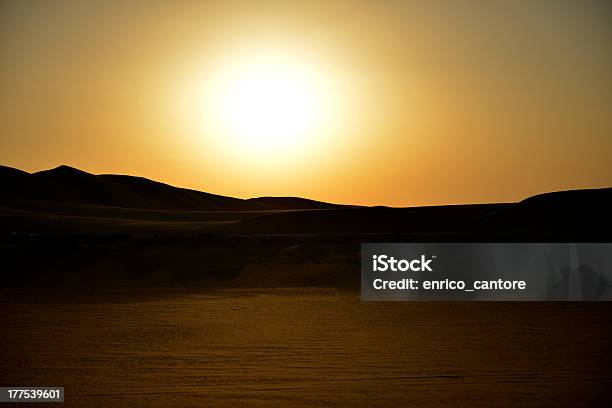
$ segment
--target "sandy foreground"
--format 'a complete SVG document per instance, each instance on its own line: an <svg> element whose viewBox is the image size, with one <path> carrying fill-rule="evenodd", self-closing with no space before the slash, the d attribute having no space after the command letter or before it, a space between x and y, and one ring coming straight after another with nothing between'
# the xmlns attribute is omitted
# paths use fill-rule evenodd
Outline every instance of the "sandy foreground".
<svg viewBox="0 0 612 408"><path fill-rule="evenodd" d="M610 406L612 402L612 303L508 303L484 302L462 303L361 302L358 293L321 289L223 290L218 291L170 290L111 292L100 296L66 295L43 298L33 291L0 295L0 384L8 386L65 386L65 407L123 407L286 406L417 407L562 406Z"/></svg>

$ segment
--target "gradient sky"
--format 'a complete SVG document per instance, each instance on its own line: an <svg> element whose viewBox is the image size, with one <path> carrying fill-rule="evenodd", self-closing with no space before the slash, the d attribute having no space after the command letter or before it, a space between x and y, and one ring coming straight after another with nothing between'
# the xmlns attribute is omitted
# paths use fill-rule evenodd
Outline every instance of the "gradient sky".
<svg viewBox="0 0 612 408"><path fill-rule="evenodd" d="M66 163L93 173L119 173L143 176L179 186L239 197L293 195L334 202L401 206L456 203L513 201L548 190L612 186L612 3L592 0L458 1L206 1L5 1L0 4L0 163L33 172ZM316 67L336 94L333 126L287 154L257 151L246 160L217 147L228 139L221 130L211 129L197 102L208 81L233 58L245 59L257 52L281 53Z"/></svg>

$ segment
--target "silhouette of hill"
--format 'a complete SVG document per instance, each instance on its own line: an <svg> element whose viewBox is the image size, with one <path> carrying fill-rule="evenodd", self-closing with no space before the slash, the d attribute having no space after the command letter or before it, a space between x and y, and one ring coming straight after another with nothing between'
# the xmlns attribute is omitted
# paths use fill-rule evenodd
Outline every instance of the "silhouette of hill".
<svg viewBox="0 0 612 408"><path fill-rule="evenodd" d="M64 165L54 169L31 174L8 167L0 167L0 256L4 261L0 274L0 286L58 286L111 287L201 284L257 287L268 286L344 286L357 289L359 281L359 248L361 242L505 242L609 242L612 229L612 188L568 191L541 194L516 203L456 205L402 208L341 206L293 197L262 197L245 200L179 188L138 177L115 175L94 175Z"/></svg>
<svg viewBox="0 0 612 408"><path fill-rule="evenodd" d="M607 235L611 228L612 188L562 191L533 196L517 203L477 204L400 208L343 206L294 197L266 197L240 199L175 187L144 178L124 175L95 175L67 166L30 174L10 167L0 166L0 217L5 231L28 232L56 232L149 234L153 233L176 234L211 233L220 234L362 234L366 233L389 234L423 234L433 239L452 237L460 239L475 239L479 237L522 237L526 240L547 237L591 236L595 239Z"/></svg>
<svg viewBox="0 0 612 408"><path fill-rule="evenodd" d="M144 178L124 175L95 175L67 166L63 165L56 168L30 174L23 171L0 165L0 198L58 201L119 207L165 210L220 211L249 211L330 208L337 206L331 204L299 198L285 197L264 197L245 200L176 187Z"/></svg>
<svg viewBox="0 0 612 408"><path fill-rule="evenodd" d="M533 196L491 214L487 214L474 222L475 229L501 230L532 230L561 231L592 230L609 231L612 224L612 215L610 211L612 207L612 188L573 190L546 193Z"/></svg>
<svg viewBox="0 0 612 408"><path fill-rule="evenodd" d="M531 197L516 203L458 205L400 208L375 207L367 208L340 208L322 211L285 212L247 219L224 227L229 231L247 233L391 233L454 235L460 239L474 239L478 236L521 238L528 241L535 239L584 239L589 236L596 240L609 235L612 228L612 188L575 190L547 193Z"/></svg>
<svg viewBox="0 0 612 408"><path fill-rule="evenodd" d="M259 197L257 198L252 198L245 201L247 201L273 209L324 209L346 207L346 206L335 205L327 203L298 197Z"/></svg>

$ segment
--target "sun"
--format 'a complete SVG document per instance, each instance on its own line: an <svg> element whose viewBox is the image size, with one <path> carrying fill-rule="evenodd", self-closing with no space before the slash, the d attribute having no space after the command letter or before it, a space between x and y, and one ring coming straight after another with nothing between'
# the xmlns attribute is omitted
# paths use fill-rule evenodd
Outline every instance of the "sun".
<svg viewBox="0 0 612 408"><path fill-rule="evenodd" d="M282 148L303 142L302 138L306 137L316 125L321 115L320 97L317 93L316 85L313 76L298 67L284 66L278 63L266 66L252 66L235 73L225 84L219 99L219 118L226 129L236 138L252 147L273 148Z"/></svg>
<svg viewBox="0 0 612 408"><path fill-rule="evenodd" d="M205 120L208 133L214 133L218 145L234 153L261 157L266 154L266 158L271 160L273 155L280 157L291 157L313 149L322 142L325 133L332 127L335 108L337 104L330 76L315 62L283 54L275 55L257 54L237 59L221 64L217 72L208 79L204 107L206 111Z"/></svg>

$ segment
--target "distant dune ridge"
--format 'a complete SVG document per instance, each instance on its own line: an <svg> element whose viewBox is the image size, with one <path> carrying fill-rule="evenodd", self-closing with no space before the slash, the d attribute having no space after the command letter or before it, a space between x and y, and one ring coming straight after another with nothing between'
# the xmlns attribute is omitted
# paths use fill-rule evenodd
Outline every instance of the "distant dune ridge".
<svg viewBox="0 0 612 408"><path fill-rule="evenodd" d="M8 167L0 167L0 256L4 260L0 273L0 286L76 286L90 289L107 287L189 285L194 283L240 287L299 287L310 286L359 288L359 247L364 242L610 242L612 227L612 188L568 191L543 194L514 203L453 205L404 208L344 206L291 197L267 197L244 200L180 188L138 177L114 175L93 175L64 165L54 169L31 174Z"/></svg>
<svg viewBox="0 0 612 408"><path fill-rule="evenodd" d="M207 193L189 189L179 188L140 177L108 174L94 175L69 166L62 165L54 169L31 173L0 165L0 198L15 198L69 202L121 207L164 210L229 211L253 211L299 209L330 208L336 207L335 205L296 197L266 197L247 199L240 199Z"/></svg>
<svg viewBox="0 0 612 408"><path fill-rule="evenodd" d="M516 203L476 204L399 208L338 205L294 197L267 197L240 199L176 187L144 178L124 175L95 175L67 166L31 173L0 165L0 220L4 220L5 231L36 232L130 232L142 230L166 233L194 232L278 234L305 233L419 233L432 234L529 231L574 233L586 231L607 234L611 227L612 188L565 191L541 194Z"/></svg>

